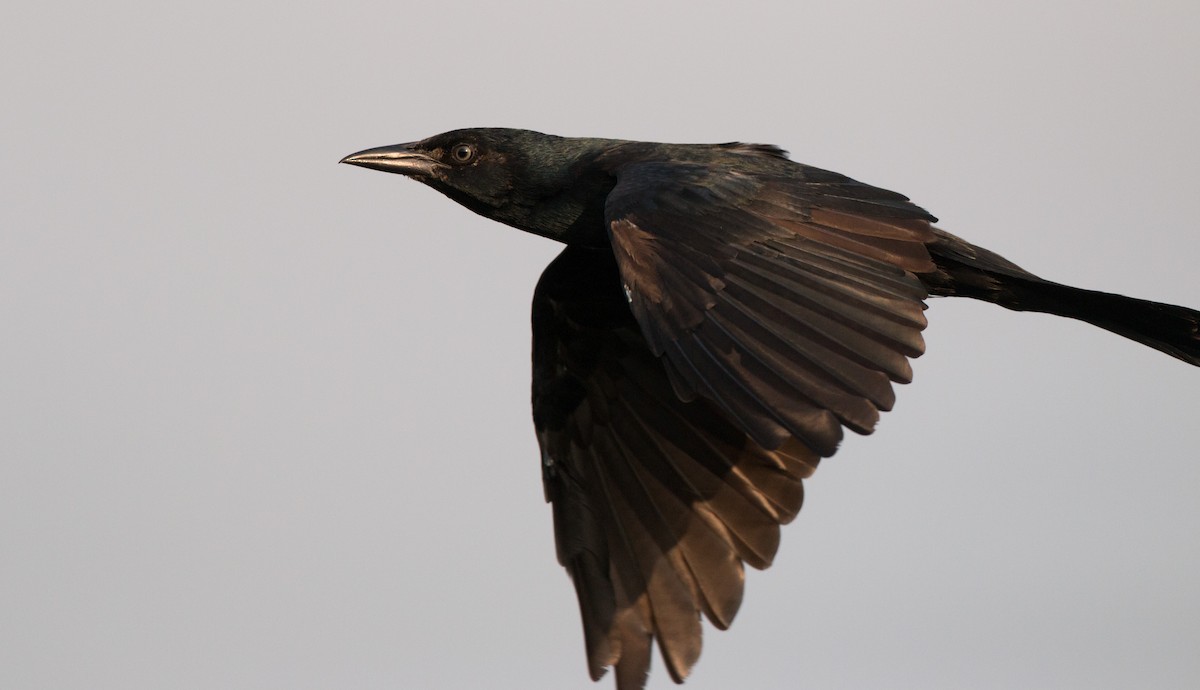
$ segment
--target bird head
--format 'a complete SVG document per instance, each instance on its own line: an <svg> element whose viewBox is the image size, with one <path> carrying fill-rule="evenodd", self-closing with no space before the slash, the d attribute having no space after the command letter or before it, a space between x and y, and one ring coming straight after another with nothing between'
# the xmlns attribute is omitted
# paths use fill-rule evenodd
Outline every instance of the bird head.
<svg viewBox="0 0 1200 690"><path fill-rule="evenodd" d="M600 179L581 179L579 171L610 145L624 143L615 140L565 138L527 130L496 128L472 128L449 131L419 141L369 149L346 156L340 162L381 171L401 174L426 184L481 215L527 231L565 241L572 228L586 219L594 229L604 227L594 215L599 209L589 209L577 200L584 197L580 191L613 182L605 176Z"/></svg>

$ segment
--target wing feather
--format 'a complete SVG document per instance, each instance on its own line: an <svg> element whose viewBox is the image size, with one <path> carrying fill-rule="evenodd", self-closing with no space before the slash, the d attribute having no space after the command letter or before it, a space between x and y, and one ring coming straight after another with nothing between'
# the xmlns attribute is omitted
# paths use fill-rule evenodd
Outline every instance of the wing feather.
<svg viewBox="0 0 1200 690"><path fill-rule="evenodd" d="M842 438L842 427L868 434L895 401L890 382L907 382L912 376L907 359L922 354L925 290L915 274L933 267L925 243L933 238L928 215L902 196L823 171L792 165L795 174L747 174L686 163L652 162L632 163L617 170L617 183L606 204L610 238L631 308L654 353L665 356L675 389L687 400L699 395L714 402L758 443L772 449L791 436L802 440L823 456L831 455Z"/></svg>
<svg viewBox="0 0 1200 690"><path fill-rule="evenodd" d="M569 248L545 271L534 299L534 417L543 454L546 494L553 507L558 556L574 583L582 616L589 671L597 679L611 665L621 690L641 689L646 679L652 642L656 639L671 678L682 682L698 658L702 643L701 615L722 630L731 624L743 599L745 562L759 568L769 565L779 545L779 525L794 518L803 500L802 479L810 474L820 458L805 446L785 441L778 451L760 447L714 403L701 399L686 403L675 394L663 363L646 343L622 293L615 259L611 253Z"/></svg>

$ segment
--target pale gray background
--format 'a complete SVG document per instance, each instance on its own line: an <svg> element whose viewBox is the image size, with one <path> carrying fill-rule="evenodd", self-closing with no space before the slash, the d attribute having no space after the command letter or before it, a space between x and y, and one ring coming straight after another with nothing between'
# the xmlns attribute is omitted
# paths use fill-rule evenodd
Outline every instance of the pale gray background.
<svg viewBox="0 0 1200 690"><path fill-rule="evenodd" d="M555 558L528 408L528 310L533 283L558 246L487 221L402 178L334 164L343 154L469 125L520 126L561 134L704 142L738 139L784 145L796 158L909 194L953 231L1060 281L1200 307L1200 2L1039 2L966 2L662 4L634 3L337 3L24 3L7 9L0 31L0 190L0 689L588 688L574 594ZM1085 325L964 301L936 301L929 312L928 352L873 438L851 438L809 485L809 501L770 571L750 573L745 607L729 633L709 632L691 688L1194 688L1200 671L1200 371ZM671 687L657 658L651 687Z"/></svg>

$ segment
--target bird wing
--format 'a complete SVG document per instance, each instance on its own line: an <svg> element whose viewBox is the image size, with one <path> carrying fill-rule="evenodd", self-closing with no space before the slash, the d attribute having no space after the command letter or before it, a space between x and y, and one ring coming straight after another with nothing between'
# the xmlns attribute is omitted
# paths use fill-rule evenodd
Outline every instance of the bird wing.
<svg viewBox="0 0 1200 690"><path fill-rule="evenodd" d="M903 197L823 170L801 167L779 174L729 172L694 163L642 162L621 165L605 208L612 249L570 246L545 270L534 296L533 405L547 499L552 503L558 556L574 582L582 615L589 669L594 679L615 665L618 689L643 687L655 638L672 678L681 682L700 655L702 614L720 629L729 626L742 600L745 563L760 569L769 565L779 544L779 526L795 517L803 500L802 479L835 450L844 426L866 434L894 400L891 383L912 378L907 358L921 354L925 289L914 274L934 270L925 243L933 239L929 215Z"/></svg>
<svg viewBox="0 0 1200 690"><path fill-rule="evenodd" d="M664 161L627 163L616 168L617 181L605 204L609 235L629 305L654 354L662 356L676 393L683 399L707 398L764 448L775 448L787 438L797 438L825 457L834 453L845 427L867 434L895 400L891 383L911 380L909 358L922 354L926 289L914 274L935 270L925 245L934 239L930 215L900 194L866 185L836 173L794 164L786 169L756 165L757 150L733 148L727 155L747 157L747 173L735 164L719 168L706 164Z"/></svg>
<svg viewBox="0 0 1200 690"><path fill-rule="evenodd" d="M661 360L648 346L622 292L616 261L609 249L567 248L545 271L535 292L533 307L533 413L543 459L543 476L547 500L552 503L558 558L572 578L580 604L589 670L594 680L614 665L618 689L642 689L649 668L652 642L656 637L670 675L680 683L699 656L701 645L700 613L722 630L730 624L743 598L744 562L760 569L769 565L779 544L779 525L794 518L803 500L802 478L811 474L820 457L794 440L767 451L714 404L701 398L687 403L676 395Z"/></svg>

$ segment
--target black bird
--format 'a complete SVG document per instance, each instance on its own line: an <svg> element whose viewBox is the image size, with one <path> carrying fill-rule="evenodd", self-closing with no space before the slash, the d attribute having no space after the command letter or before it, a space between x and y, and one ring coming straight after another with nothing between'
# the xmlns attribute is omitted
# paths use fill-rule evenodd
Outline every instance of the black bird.
<svg viewBox="0 0 1200 690"><path fill-rule="evenodd" d="M567 245L543 273L533 296L533 419L541 449L545 496L552 503L558 558L573 580L581 609L588 666L594 680L612 665L621 690L644 687L655 638L672 679L682 683L701 653L701 614L721 630L730 625L743 597L744 566L769 567L778 545L779 527L797 515L803 499L802 480L836 450L845 428L866 435L894 402L893 384L911 381L909 359L923 354L924 300L929 296L960 296L1083 320L1200 367L1200 312L1186 308L1070 287L1041 279L1007 260L931 225L937 219L899 194L789 160L779 147L752 144L680 145L591 138L566 138L513 129L463 129L411 143L356 152L341 162L412 177L481 215Z"/></svg>

